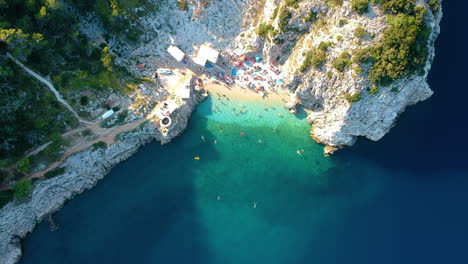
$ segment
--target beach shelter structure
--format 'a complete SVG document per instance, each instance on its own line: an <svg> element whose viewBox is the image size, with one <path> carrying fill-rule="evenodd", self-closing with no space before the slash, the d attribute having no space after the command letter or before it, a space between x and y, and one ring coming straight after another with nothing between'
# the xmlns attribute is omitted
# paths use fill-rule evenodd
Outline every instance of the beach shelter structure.
<svg viewBox="0 0 468 264"><path fill-rule="evenodd" d="M201 45L198 51L197 56L194 60L195 63L202 66L205 66L207 62L208 61L214 64L217 62L219 56L219 52L216 50L206 45Z"/></svg>
<svg viewBox="0 0 468 264"><path fill-rule="evenodd" d="M188 79L186 82L179 86L177 88L174 93L175 93L175 95L180 97L184 99L186 99L190 98L190 85L191 79Z"/></svg>
<svg viewBox="0 0 468 264"><path fill-rule="evenodd" d="M114 114L114 111L112 110L110 110L106 112L101 116L101 118L99 119L103 120L108 118Z"/></svg>
<svg viewBox="0 0 468 264"><path fill-rule="evenodd" d="M182 61L186 54L177 47L172 45L170 45L167 50L170 55L175 58L178 62Z"/></svg>

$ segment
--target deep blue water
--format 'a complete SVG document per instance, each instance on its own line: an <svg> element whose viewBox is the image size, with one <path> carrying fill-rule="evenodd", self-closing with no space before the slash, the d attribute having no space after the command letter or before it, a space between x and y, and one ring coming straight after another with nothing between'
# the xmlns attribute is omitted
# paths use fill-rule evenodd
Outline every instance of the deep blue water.
<svg viewBox="0 0 468 264"><path fill-rule="evenodd" d="M466 150L468 143L463 137L468 134L465 104L468 93L464 79L466 68L466 43L462 40L460 25L464 25L465 4L445 0L442 32L437 43L437 54L429 79L434 95L431 99L408 109L400 118L398 123L384 139L378 142L359 140L356 146L341 151L331 158L323 158L321 147L307 138L308 126L304 120L296 120L289 114L280 119L276 114L284 110L267 106L242 105L224 101L229 108L216 99L209 100L200 106L191 120L187 131L172 143L165 146L151 144L143 148L134 156L117 167L93 189L73 199L54 217L60 229L50 233L48 224L41 223L34 233L25 239L23 263L318 263L322 264L355 263L363 264L388 263L468 263L468 170ZM249 111L240 116L227 115L232 107ZM220 106L222 112L210 112L214 105ZM238 131L245 131L245 136L241 137ZM207 142L200 139L202 134Z"/></svg>

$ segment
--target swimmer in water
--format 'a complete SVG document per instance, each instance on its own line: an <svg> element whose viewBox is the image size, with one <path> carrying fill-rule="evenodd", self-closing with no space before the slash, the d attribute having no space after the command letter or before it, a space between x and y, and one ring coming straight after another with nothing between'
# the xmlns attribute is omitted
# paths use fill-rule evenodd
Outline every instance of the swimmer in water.
<svg viewBox="0 0 468 264"><path fill-rule="evenodd" d="M277 128L275 127L273 130L273 132L277 132Z"/></svg>
<svg viewBox="0 0 468 264"><path fill-rule="evenodd" d="M218 194L217 199L218 200L222 199L221 198Z"/></svg>
<svg viewBox="0 0 468 264"><path fill-rule="evenodd" d="M296 151L298 155L301 155L302 154L300 150L298 150Z"/></svg>
<svg viewBox="0 0 468 264"><path fill-rule="evenodd" d="M256 208L257 206L257 202L254 202L253 204L253 208Z"/></svg>
<svg viewBox="0 0 468 264"><path fill-rule="evenodd" d="M203 136L201 136L202 141L205 142L205 137Z"/></svg>
<svg viewBox="0 0 468 264"><path fill-rule="evenodd" d="M263 142L260 138L258 141L259 144L263 144Z"/></svg>

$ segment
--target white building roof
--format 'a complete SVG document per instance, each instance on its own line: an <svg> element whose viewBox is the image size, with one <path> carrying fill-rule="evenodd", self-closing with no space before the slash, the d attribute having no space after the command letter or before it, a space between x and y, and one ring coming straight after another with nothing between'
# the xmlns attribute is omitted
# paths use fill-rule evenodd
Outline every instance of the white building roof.
<svg viewBox="0 0 468 264"><path fill-rule="evenodd" d="M194 60L194 62L202 66L205 66L206 62L209 61L213 63L216 63L219 55L219 52L216 50L206 45L201 45L198 51L197 57Z"/></svg>
<svg viewBox="0 0 468 264"><path fill-rule="evenodd" d="M172 55L178 62L182 61L185 55L186 54L177 47L172 45L170 45L167 50L170 55Z"/></svg>
<svg viewBox="0 0 468 264"><path fill-rule="evenodd" d="M108 110L108 111L104 113L101 117L101 119L106 119L115 113L114 112L113 110Z"/></svg>
<svg viewBox="0 0 468 264"><path fill-rule="evenodd" d="M190 79L183 84L176 88L175 95L180 97L184 99L186 99L190 98Z"/></svg>

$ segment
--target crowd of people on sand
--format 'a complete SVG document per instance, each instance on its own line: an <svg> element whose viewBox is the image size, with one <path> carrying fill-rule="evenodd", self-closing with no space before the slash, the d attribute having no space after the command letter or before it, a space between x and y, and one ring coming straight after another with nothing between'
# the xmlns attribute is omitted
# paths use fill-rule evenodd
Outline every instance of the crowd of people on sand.
<svg viewBox="0 0 468 264"><path fill-rule="evenodd" d="M201 74L205 74L207 78L213 79L215 83L222 82L230 86L235 84L242 88L250 89L264 96L269 92L274 92L284 88L284 84L281 72L275 62L265 63L260 56L254 56L250 57L243 55L232 54L227 51L222 51L219 62L215 65L208 63L204 67L198 66L194 66L194 72ZM193 68L193 66L185 58L182 62L185 67Z"/></svg>
<svg viewBox="0 0 468 264"><path fill-rule="evenodd" d="M258 93L262 96L265 96L267 92L277 91L280 89L284 88L284 85L280 70L278 68L276 63L265 63L260 56L256 56L248 57L245 55L230 54L227 52L223 52L222 55L227 63L230 71L230 75L223 73L212 75L216 80L216 76L228 84L235 84L242 88L250 89Z"/></svg>

